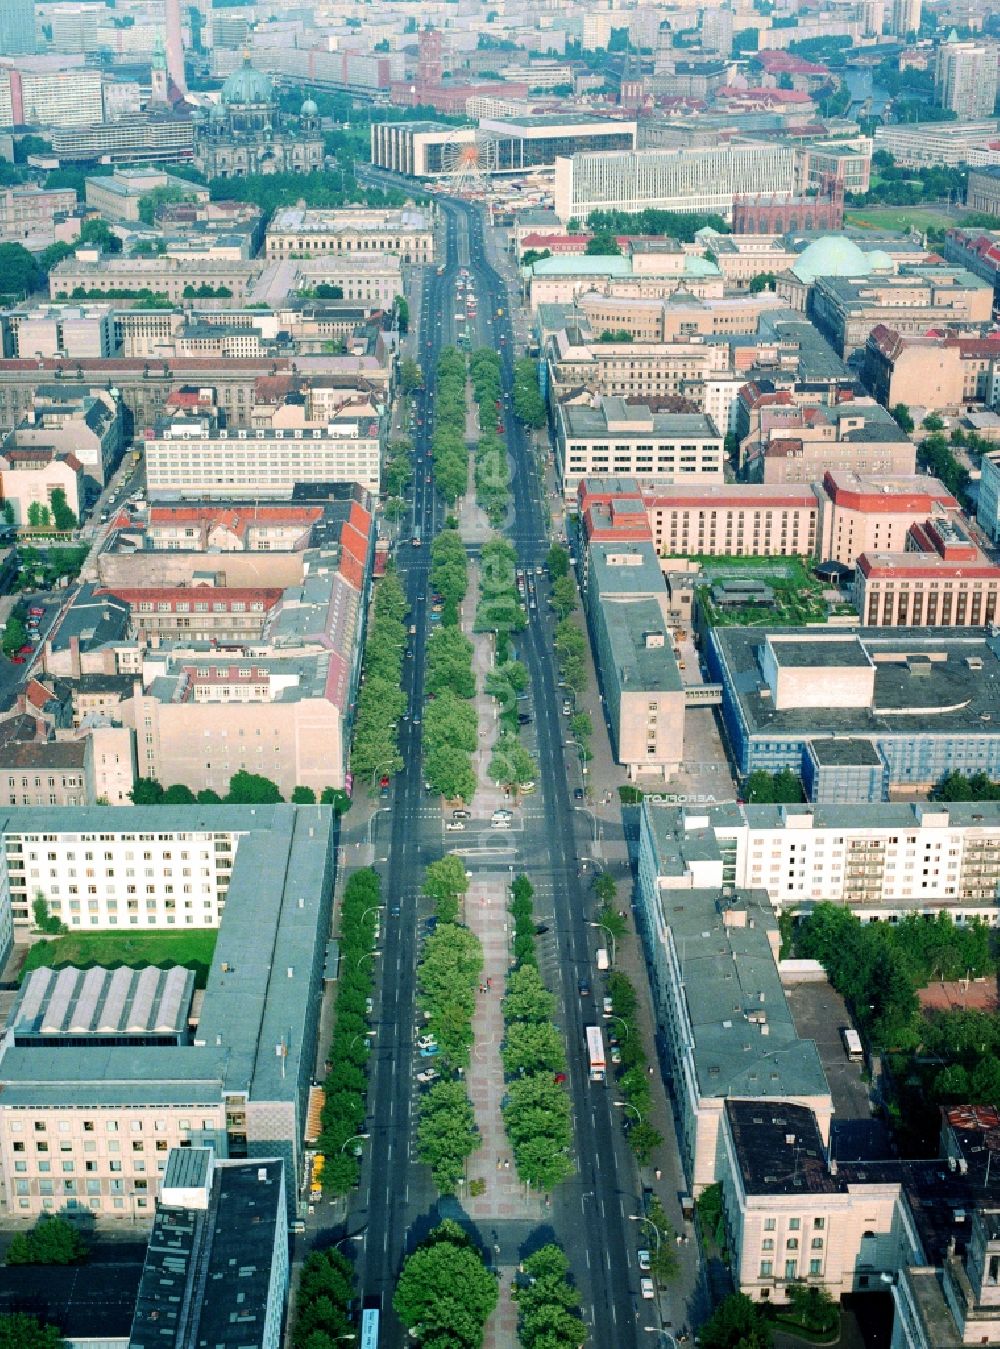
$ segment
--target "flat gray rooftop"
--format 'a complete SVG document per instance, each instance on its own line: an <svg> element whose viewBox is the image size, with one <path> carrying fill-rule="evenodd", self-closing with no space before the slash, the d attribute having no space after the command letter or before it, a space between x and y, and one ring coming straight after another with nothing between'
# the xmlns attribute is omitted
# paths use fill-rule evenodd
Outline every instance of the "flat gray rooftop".
<svg viewBox="0 0 1000 1349"><path fill-rule="evenodd" d="M751 735L794 736L813 739L827 735L872 736L877 738L964 734L987 735L1000 733L1000 640L979 629L858 629L857 640L875 663L873 706L827 707L819 699L816 706L780 709L760 692L764 687L760 659L769 630L732 627L715 629L712 638L724 666L724 681L729 685ZM840 653L853 665L858 661L851 644L833 640L827 649L826 669L840 668ZM804 629L770 629L772 640L786 633L805 633Z"/></svg>
<svg viewBox="0 0 1000 1349"><path fill-rule="evenodd" d="M872 662L860 641L851 635L847 635L840 639L827 641L817 641L806 639L784 640L772 637L770 645L779 666L794 668L824 667L829 668L869 668Z"/></svg>
<svg viewBox="0 0 1000 1349"><path fill-rule="evenodd" d="M855 766L876 767L882 764L882 759L870 740L855 738L822 738L811 742L811 751L819 766Z"/></svg>

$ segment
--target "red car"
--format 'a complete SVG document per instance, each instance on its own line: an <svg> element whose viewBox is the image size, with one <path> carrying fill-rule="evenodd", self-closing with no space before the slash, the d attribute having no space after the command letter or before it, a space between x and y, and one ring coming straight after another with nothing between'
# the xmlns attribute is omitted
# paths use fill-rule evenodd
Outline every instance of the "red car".
<svg viewBox="0 0 1000 1349"><path fill-rule="evenodd" d="M31 654L34 649L33 645L29 643L22 645L19 649L19 654L24 655Z"/></svg>
<svg viewBox="0 0 1000 1349"><path fill-rule="evenodd" d="M566 1074L561 1072L554 1075L554 1084L564 1084L566 1081Z"/></svg>
<svg viewBox="0 0 1000 1349"><path fill-rule="evenodd" d="M24 664L26 660L25 656L18 654L16 654L10 657L11 663L18 664Z"/></svg>
<svg viewBox="0 0 1000 1349"><path fill-rule="evenodd" d="M31 607L29 610L29 615L35 617L44 616L44 609L40 607Z"/></svg>
<svg viewBox="0 0 1000 1349"><path fill-rule="evenodd" d="M390 783L389 775L383 775L380 779L380 787L388 787Z"/></svg>

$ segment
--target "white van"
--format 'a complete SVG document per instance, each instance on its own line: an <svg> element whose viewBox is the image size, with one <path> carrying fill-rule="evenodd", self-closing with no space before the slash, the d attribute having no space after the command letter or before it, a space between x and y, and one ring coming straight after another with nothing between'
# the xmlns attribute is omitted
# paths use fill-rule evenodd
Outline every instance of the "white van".
<svg viewBox="0 0 1000 1349"><path fill-rule="evenodd" d="M598 971L605 971L609 969L610 963L607 948L598 948L596 955L596 960Z"/></svg>

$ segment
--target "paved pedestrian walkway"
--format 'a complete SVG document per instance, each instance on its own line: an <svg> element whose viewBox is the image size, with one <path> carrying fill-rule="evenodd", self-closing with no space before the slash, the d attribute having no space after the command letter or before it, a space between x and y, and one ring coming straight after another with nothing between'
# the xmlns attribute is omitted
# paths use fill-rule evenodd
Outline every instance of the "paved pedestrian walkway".
<svg viewBox="0 0 1000 1349"><path fill-rule="evenodd" d="M468 1213L484 1225L489 1219L540 1218L545 1210L542 1197L526 1195L526 1187L518 1180L501 1115L505 1084L500 1054L504 1035L502 1004L509 961L508 870L494 872L480 873L471 884L465 902L465 921L482 943L484 962L482 980L473 1022L474 1048L466 1079L483 1145L470 1161L469 1178L485 1183L484 1194L467 1198Z"/></svg>
<svg viewBox="0 0 1000 1349"><path fill-rule="evenodd" d="M512 1267L504 1267L500 1270L499 1293L498 1304L485 1329L483 1344L485 1349L515 1349L518 1344L517 1333L517 1307L511 1297L511 1291L514 1271Z"/></svg>

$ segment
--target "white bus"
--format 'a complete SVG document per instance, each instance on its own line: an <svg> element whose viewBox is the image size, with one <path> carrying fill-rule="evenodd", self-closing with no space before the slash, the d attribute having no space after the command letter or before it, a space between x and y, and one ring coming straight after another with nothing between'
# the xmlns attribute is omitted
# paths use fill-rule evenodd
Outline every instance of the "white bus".
<svg viewBox="0 0 1000 1349"><path fill-rule="evenodd" d="M851 1062L861 1062L863 1058L863 1048L861 1040L856 1030L851 1027L842 1027L840 1033L846 1055Z"/></svg>
<svg viewBox="0 0 1000 1349"><path fill-rule="evenodd" d="M589 1063L589 1076L591 1082L604 1082L606 1075L606 1063L603 1036L599 1026L587 1026L586 1031L587 1044Z"/></svg>

